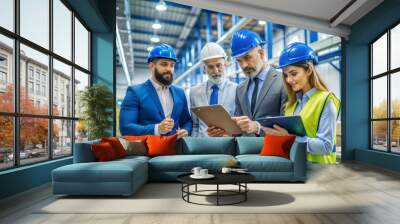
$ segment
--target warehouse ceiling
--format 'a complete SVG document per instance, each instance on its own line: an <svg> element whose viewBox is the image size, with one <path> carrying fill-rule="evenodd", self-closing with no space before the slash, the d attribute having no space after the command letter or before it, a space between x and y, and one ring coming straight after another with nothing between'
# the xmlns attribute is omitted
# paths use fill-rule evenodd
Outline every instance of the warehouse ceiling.
<svg viewBox="0 0 400 224"><path fill-rule="evenodd" d="M162 11L156 10L156 6L160 3L160 0L117 0L117 26L121 44L121 51L117 51L117 67L122 68L125 59L127 67L127 74L132 75L135 69L148 67L146 61L149 50L157 43L151 41L152 37L157 37L159 43L165 43L169 44L175 48L177 53L181 53L182 49L189 39L197 38L199 30L203 40L206 40L206 30L207 10L202 10L199 8L174 3L169 1L164 1L168 10ZM211 17L211 22L212 31L211 35L213 40L217 40L217 16L214 12ZM232 27L232 15L222 14L223 25L225 31ZM250 28L261 33L265 29L255 20L245 25L245 28ZM154 29L152 26L157 22L161 25L161 29ZM132 80L132 77L126 77L125 80ZM123 51L123 58L119 53ZM203 26L199 27L200 21Z"/></svg>

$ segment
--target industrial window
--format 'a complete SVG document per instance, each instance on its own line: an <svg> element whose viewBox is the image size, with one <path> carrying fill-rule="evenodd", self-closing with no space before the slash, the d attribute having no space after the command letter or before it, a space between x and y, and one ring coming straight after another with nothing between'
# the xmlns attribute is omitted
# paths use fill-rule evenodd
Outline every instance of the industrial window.
<svg viewBox="0 0 400 224"><path fill-rule="evenodd" d="M370 44L371 66L370 84L371 108L370 118L371 122L371 149L395 153L400 153L400 92L397 87L400 86L400 24L397 25L389 29Z"/></svg>
<svg viewBox="0 0 400 224"><path fill-rule="evenodd" d="M37 163L66 156L71 156L76 138L73 136L79 136L79 140L87 140L85 127L75 128L76 123L79 119L79 113L75 111L79 106L72 106L79 103L79 91L90 85L91 72L90 67L90 52L91 46L90 39L91 33L87 26L64 0L1 0L0 15L0 83L4 83L3 91L0 91L0 145L0 170L9 169L29 164ZM57 79L73 88L59 88ZM63 96L60 101L58 95Z"/></svg>

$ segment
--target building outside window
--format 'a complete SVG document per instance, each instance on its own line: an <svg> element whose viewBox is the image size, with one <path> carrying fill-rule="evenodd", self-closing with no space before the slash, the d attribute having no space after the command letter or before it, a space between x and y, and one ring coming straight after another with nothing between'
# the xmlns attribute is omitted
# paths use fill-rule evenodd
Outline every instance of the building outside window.
<svg viewBox="0 0 400 224"><path fill-rule="evenodd" d="M0 22L0 26L8 31L0 30L0 85L11 85L11 89L0 88L0 97L7 97L8 101L0 101L0 122L6 131L0 133L0 148L6 159L0 161L0 170L9 169L29 164L41 162L52 159L72 155L74 142L88 139L86 126L78 121L80 114L73 109L72 105L79 103L79 91L89 84L91 72L90 67L90 32L87 27L75 14L71 7L67 6L68 2L60 0L36 0L34 1L19 1L18 13L13 13L13 21L18 21L16 29L9 29ZM44 134L36 136L34 140L29 133L35 132ZM13 74L14 66L19 66L19 74ZM19 88L15 87L14 76L19 80ZM19 132L14 135L14 125L18 125ZM14 105L21 109L18 113L14 111ZM50 80L53 81L53 89L49 90ZM15 56L20 59L16 62L12 60ZM76 86L76 90L71 88L72 84ZM50 43L53 43L53 49L50 48ZM20 30L18 35L14 30ZM20 96L14 100L14 95ZM14 91L21 91L15 95ZM52 55L58 55L57 59ZM78 74L74 80L74 74ZM50 105L53 100L54 105ZM62 101L61 105L56 105Z"/></svg>
<svg viewBox="0 0 400 224"><path fill-rule="evenodd" d="M394 153L400 153L400 92L398 89L400 85L400 24L399 24L389 29L370 44L371 66L371 73L370 77L371 87L370 91L371 99L371 113L370 117L371 131L371 147L373 150L377 150Z"/></svg>

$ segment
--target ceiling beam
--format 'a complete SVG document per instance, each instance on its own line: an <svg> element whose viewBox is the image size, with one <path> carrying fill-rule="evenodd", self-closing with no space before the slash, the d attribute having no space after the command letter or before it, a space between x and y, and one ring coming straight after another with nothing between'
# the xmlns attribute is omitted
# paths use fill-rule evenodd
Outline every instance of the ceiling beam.
<svg viewBox="0 0 400 224"><path fill-rule="evenodd" d="M151 22L156 20L156 18L152 17L145 16L133 15L131 17L132 20L138 20L147 22ZM171 25L180 26L184 26L184 24L186 23L173 20L162 19L158 19L159 22L162 23Z"/></svg>
<svg viewBox="0 0 400 224"><path fill-rule="evenodd" d="M221 0L217 1L213 0L169 0L171 1L180 4L190 5L196 7L232 14L248 18L253 18L253 19L269 21L275 23L306 29L317 31L330 34L336 35L347 38L350 33L350 27L346 25L338 25L335 27L331 27L329 21L309 17L274 9L261 6L256 6L250 5L244 2L235 2L228 0Z"/></svg>
<svg viewBox="0 0 400 224"><path fill-rule="evenodd" d="M138 34L155 35L161 37L165 37L178 39L179 37L179 35L174 34L170 34L159 32L146 31L146 30L133 29L132 32L133 35Z"/></svg>
<svg viewBox="0 0 400 224"><path fill-rule="evenodd" d="M330 20L330 25L331 27L335 27L337 26L344 21L349 17L362 6L369 0L354 0L352 1L351 1Z"/></svg>

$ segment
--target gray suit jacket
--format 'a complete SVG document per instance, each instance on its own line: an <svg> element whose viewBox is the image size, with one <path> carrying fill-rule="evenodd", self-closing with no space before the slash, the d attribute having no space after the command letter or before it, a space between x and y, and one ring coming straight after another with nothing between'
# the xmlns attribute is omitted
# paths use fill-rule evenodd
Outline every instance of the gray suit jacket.
<svg viewBox="0 0 400 224"><path fill-rule="evenodd" d="M256 101L255 110L254 114L251 114L250 103L247 96L247 91L249 84L249 79L247 79L238 86L236 94L236 107L235 116L248 116L252 120L268 116L279 116L284 114L284 107L287 100L287 94L284 88L283 84L282 73L278 71L271 66L269 66L269 70L267 74L266 80L264 82Z"/></svg>
<svg viewBox="0 0 400 224"><path fill-rule="evenodd" d="M228 80L225 80L220 91L219 90L219 95L218 100L219 104L223 105L226 110L231 116L234 115L236 106L235 99L237 84ZM190 89L190 108L209 105L209 99L210 95L207 91L207 81L206 81ZM208 136L207 131L208 126L202 121L193 113L191 115L193 123L193 127L191 136L196 137L204 137Z"/></svg>

